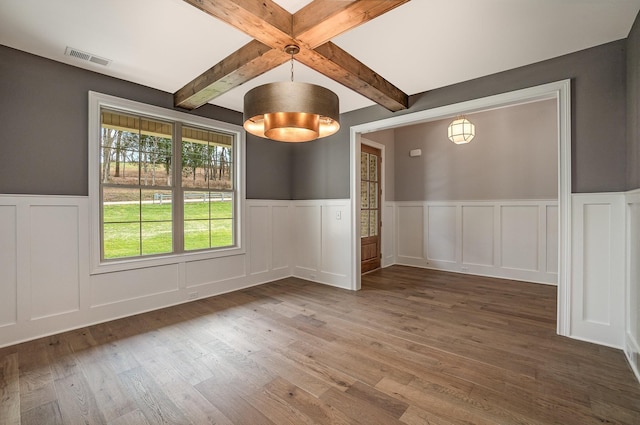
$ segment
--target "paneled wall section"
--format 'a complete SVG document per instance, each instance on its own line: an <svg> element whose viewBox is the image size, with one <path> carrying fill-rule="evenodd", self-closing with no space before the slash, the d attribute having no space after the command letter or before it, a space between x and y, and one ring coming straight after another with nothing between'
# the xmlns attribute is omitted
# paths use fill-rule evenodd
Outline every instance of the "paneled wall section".
<svg viewBox="0 0 640 425"><path fill-rule="evenodd" d="M245 204L246 253L217 258L190 260L185 256L173 263L122 271L90 274L89 259L89 201L87 197L59 196L0 196L0 343L0 347L54 333L240 289L294 275L327 284L348 288L352 279L349 259L350 251L349 200L296 201L248 200Z"/></svg>
<svg viewBox="0 0 640 425"><path fill-rule="evenodd" d="M397 263L407 265L529 281L557 285L558 208L556 200L524 201L395 202L395 223L397 238Z"/></svg>

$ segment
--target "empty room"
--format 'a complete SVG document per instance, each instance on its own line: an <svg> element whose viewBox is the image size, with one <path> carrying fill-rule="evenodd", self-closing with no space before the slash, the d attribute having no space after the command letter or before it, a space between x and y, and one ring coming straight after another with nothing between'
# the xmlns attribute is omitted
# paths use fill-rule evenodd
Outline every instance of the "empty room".
<svg viewBox="0 0 640 425"><path fill-rule="evenodd" d="M508 1L380 0L88 0L3 0L0 13L0 425L59 424L640 424L640 0Z"/></svg>

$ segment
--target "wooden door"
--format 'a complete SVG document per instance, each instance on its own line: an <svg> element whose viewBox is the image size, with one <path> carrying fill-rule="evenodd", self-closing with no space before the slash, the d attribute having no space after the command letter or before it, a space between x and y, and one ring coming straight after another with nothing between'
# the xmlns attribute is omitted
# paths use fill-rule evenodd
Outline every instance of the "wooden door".
<svg viewBox="0 0 640 425"><path fill-rule="evenodd" d="M381 264L381 208L380 204L381 194L381 150L363 144L361 147L361 188L360 192L361 202L361 272L363 273L380 268Z"/></svg>

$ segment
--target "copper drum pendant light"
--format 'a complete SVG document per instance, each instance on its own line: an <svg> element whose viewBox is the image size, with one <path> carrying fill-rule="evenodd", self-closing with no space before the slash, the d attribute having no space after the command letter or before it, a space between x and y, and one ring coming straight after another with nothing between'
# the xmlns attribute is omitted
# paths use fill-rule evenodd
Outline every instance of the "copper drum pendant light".
<svg viewBox="0 0 640 425"><path fill-rule="evenodd" d="M336 94L326 88L312 84L293 82L293 55L299 52L299 47L294 45L285 47L286 52L291 54L292 60L291 81L271 83L256 87L245 94L244 101L244 127L247 132L257 136L283 142L305 142L328 136L337 132L339 128L339 100Z"/></svg>

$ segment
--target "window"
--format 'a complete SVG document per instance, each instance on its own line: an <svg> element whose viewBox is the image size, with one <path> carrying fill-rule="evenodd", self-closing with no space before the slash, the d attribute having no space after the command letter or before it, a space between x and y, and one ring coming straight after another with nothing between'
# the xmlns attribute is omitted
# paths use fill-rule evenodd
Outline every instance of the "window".
<svg viewBox="0 0 640 425"><path fill-rule="evenodd" d="M173 252L173 236L172 203L167 201L172 199L172 169L173 145L172 141L173 123L150 119L104 108L101 112L100 174L102 233L102 259L124 258Z"/></svg>
<svg viewBox="0 0 640 425"><path fill-rule="evenodd" d="M234 245L233 224L233 138L227 134L184 126L182 130L182 181L184 209L184 244L185 250L203 249L230 246Z"/></svg>
<svg viewBox="0 0 640 425"><path fill-rule="evenodd" d="M240 198L242 200L239 155L242 139L241 127L95 93L90 93L90 170L90 197L97 213L91 218L97 222L93 229L94 272L104 266L110 271L114 265L149 260L156 263L175 262L185 255L212 257L237 252L240 248Z"/></svg>

